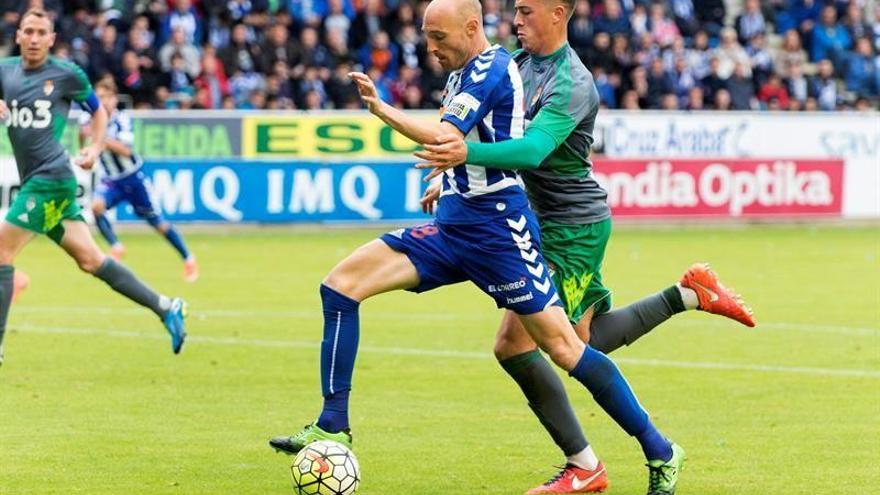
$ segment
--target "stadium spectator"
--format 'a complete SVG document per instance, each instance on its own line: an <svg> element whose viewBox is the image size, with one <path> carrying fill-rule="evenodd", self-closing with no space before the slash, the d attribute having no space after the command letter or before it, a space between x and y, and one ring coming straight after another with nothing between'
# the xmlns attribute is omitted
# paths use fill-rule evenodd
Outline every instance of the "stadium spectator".
<svg viewBox="0 0 880 495"><path fill-rule="evenodd" d="M654 42L662 48L669 47L679 36L679 31L677 25L666 14L663 3L655 2L651 4L649 22L651 34Z"/></svg>
<svg viewBox="0 0 880 495"><path fill-rule="evenodd" d="M295 42L289 39L289 32L286 25L280 22L275 22L270 26L264 43L261 47L260 54L260 63L261 67L273 67L277 61L283 61L291 67L298 65L300 60L300 55Z"/></svg>
<svg viewBox="0 0 880 495"><path fill-rule="evenodd" d="M880 89L880 61L873 52L870 40L866 37L858 39L856 45L856 52L850 55L845 62L844 78L846 89L861 96L877 96Z"/></svg>
<svg viewBox="0 0 880 495"><path fill-rule="evenodd" d="M713 107L714 110L723 111L727 111L732 110L732 103L730 93L725 89L720 89L715 95Z"/></svg>
<svg viewBox="0 0 880 495"><path fill-rule="evenodd" d="M663 62L660 58L655 58L651 63L649 73L647 79L648 84L647 103L647 107L655 109L660 107L661 99L663 95L675 92L675 80L672 74L665 70Z"/></svg>
<svg viewBox="0 0 880 495"><path fill-rule="evenodd" d="M416 27L412 23L402 27L397 37L396 42L399 49L399 58L398 65L413 68L417 68L421 65L421 61L427 56L427 52L421 44ZM495 35L502 34L507 37L511 35L508 23L501 23ZM499 42L497 38L492 41ZM505 40L508 44L510 40ZM503 28L507 28L505 32Z"/></svg>
<svg viewBox="0 0 880 495"><path fill-rule="evenodd" d="M595 31L601 33L606 33L611 36L618 34L630 35L632 30L628 18L625 16L618 0L604 0L603 5L604 6L602 14L595 20Z"/></svg>
<svg viewBox="0 0 880 495"><path fill-rule="evenodd" d="M223 70L222 65L215 56L207 54L202 58L202 68L201 73L195 82L197 103L201 108L212 109L219 109L224 98L231 95L229 82Z"/></svg>
<svg viewBox="0 0 880 495"><path fill-rule="evenodd" d="M194 79L186 69L185 62L180 53L173 53L171 60L171 70L165 85L168 89L174 98L181 99L191 99L195 92Z"/></svg>
<svg viewBox="0 0 880 495"><path fill-rule="evenodd" d="M680 57L675 60L675 66L672 74L675 84L674 95L679 99L680 105L683 105L686 99L689 90L697 84L697 80L691 68L689 67L685 58Z"/></svg>
<svg viewBox="0 0 880 495"><path fill-rule="evenodd" d="M374 39L375 35L380 32L386 32L387 28L384 13L384 5L382 0L367 0L364 9L358 13L354 20L349 37L351 45L356 48L366 46L370 40Z"/></svg>
<svg viewBox="0 0 880 495"><path fill-rule="evenodd" d="M587 60L594 38L594 27L592 19L590 17L590 4L588 0L578 0L575 5L575 10L573 15L569 22L568 30L569 34L569 43L582 60Z"/></svg>
<svg viewBox="0 0 880 495"><path fill-rule="evenodd" d="M361 66L367 70L374 68L378 70L385 76L392 79L396 77L399 63L398 62L399 51L396 45L391 42L386 31L377 31L373 36L369 44L363 47L358 55Z"/></svg>
<svg viewBox="0 0 880 495"><path fill-rule="evenodd" d="M723 79L728 78L733 72L735 65L739 63L748 68L748 74L751 75L751 64L747 53L738 42L736 36L736 31L731 28L725 28L721 33L721 37L719 46L713 50L713 57L717 59L719 63L717 73Z"/></svg>
<svg viewBox="0 0 880 495"><path fill-rule="evenodd" d="M343 40L348 44L348 36L355 13L350 0L329 0L329 14L324 20L323 25L325 32L335 32L342 36Z"/></svg>
<svg viewBox="0 0 880 495"><path fill-rule="evenodd" d="M738 16L735 22L735 27L738 34L738 40L741 45L747 45L757 35L762 35L766 33L766 22L762 12L760 4L758 0L746 0L743 13Z"/></svg>
<svg viewBox="0 0 880 495"><path fill-rule="evenodd" d="M124 48L124 44L117 34L116 26L112 24L106 24L100 30L99 38L95 40L93 47L90 50L90 67L91 71L90 75L93 79L108 73L118 76L121 70L121 61Z"/></svg>
<svg viewBox="0 0 880 495"><path fill-rule="evenodd" d="M689 111L699 111L705 109L704 104L704 92L700 86L695 86L689 90L686 104L685 109Z"/></svg>
<svg viewBox="0 0 880 495"><path fill-rule="evenodd" d="M336 67L333 74L327 84L327 93L333 107L337 109L345 109L360 108L360 99L356 84L348 77L348 73L352 71L352 66L346 62L341 62ZM426 102L425 104L434 107L433 102Z"/></svg>
<svg viewBox="0 0 880 495"><path fill-rule="evenodd" d="M774 105L778 108L789 108L789 96L787 90L778 75L772 74L764 85L762 85L757 96L759 101L768 108L771 108L771 102L775 102Z"/></svg>
<svg viewBox="0 0 880 495"><path fill-rule="evenodd" d="M797 30L791 29L785 32L782 45L776 52L774 56L774 69L777 74L783 77L787 77L791 66L796 65L802 66L808 61L806 51L802 48L800 36Z"/></svg>
<svg viewBox="0 0 880 495"><path fill-rule="evenodd" d="M693 0L671 0L670 2L674 19L679 30L683 35L690 38L695 35L700 28L700 24L697 19Z"/></svg>
<svg viewBox="0 0 880 495"><path fill-rule="evenodd" d="M820 17L822 4L819 0L792 0L789 8L783 10L777 17L777 25L776 27L778 32L785 32L791 29L797 29L801 35L810 35Z"/></svg>
<svg viewBox="0 0 880 495"><path fill-rule="evenodd" d="M678 98L675 94L667 93L662 96L660 109L665 110L679 110L680 106L679 105Z"/></svg>
<svg viewBox="0 0 880 495"><path fill-rule="evenodd" d="M193 45L187 42L183 28L175 28L172 32L171 39L159 50L159 60L162 71L169 72L171 67L171 59L174 54L179 54L184 60L185 69L191 76L196 77L199 73L201 64L199 50Z"/></svg>
<svg viewBox="0 0 880 495"><path fill-rule="evenodd" d="M701 24L703 29L715 36L719 33L724 24L726 13L726 8L724 0L697 0L694 4L697 18Z"/></svg>
<svg viewBox="0 0 880 495"><path fill-rule="evenodd" d="M836 68L841 62L845 51L849 49L852 45L852 40L847 29L837 21L837 11L833 6L827 5L822 9L821 20L820 24L813 29L812 33L811 56L811 60L815 62L825 59L830 59Z"/></svg>
<svg viewBox="0 0 880 495"><path fill-rule="evenodd" d="M353 59L346 41L342 33L335 30L331 30L326 33L325 42L329 53L333 60L333 66L336 66L342 63L347 63Z"/></svg>
<svg viewBox="0 0 880 495"><path fill-rule="evenodd" d="M597 68L593 73L595 82L601 103L607 108L609 107L613 108L616 107L616 88L609 77L601 68Z"/></svg>
<svg viewBox="0 0 880 495"><path fill-rule="evenodd" d="M439 108L442 100L442 95L445 89L447 78L446 74L435 57L428 57L425 63L425 69L421 78L422 91L423 95L430 103L433 108Z"/></svg>
<svg viewBox="0 0 880 495"><path fill-rule="evenodd" d="M766 82L770 74L774 72L772 55L765 47L765 35L762 33L757 33L751 40L746 50L746 52L749 58L752 75L756 85L759 86Z"/></svg>
<svg viewBox="0 0 880 495"><path fill-rule="evenodd" d="M644 5L640 4L635 4L632 12L628 17L631 30L631 37L640 38L644 35L650 33L650 29L647 11Z"/></svg>
<svg viewBox="0 0 880 495"><path fill-rule="evenodd" d="M124 52L121 58L121 66L119 74L119 88L132 97L135 107L147 106L152 104L154 89L158 84L158 78L154 76L151 72L142 71L137 54L130 50ZM101 75L113 76L110 72L106 72Z"/></svg>
<svg viewBox="0 0 880 495"><path fill-rule="evenodd" d="M200 45L203 39L204 27L201 16L192 3L192 0L173 0L174 8L163 17L161 27L159 31L160 43L170 38L173 31L178 28L182 30L184 34L186 42L189 44Z"/></svg>
<svg viewBox="0 0 880 495"><path fill-rule="evenodd" d="M789 67L788 73L785 79L786 88L792 101L799 103L801 109L810 95L810 82L803 72L803 66L800 64L794 64Z"/></svg>
<svg viewBox="0 0 880 495"><path fill-rule="evenodd" d="M700 86L708 100L714 101L715 95L716 92L727 87L727 77L722 76L720 70L720 60L717 58L712 58L710 64L710 70L709 74L700 80Z"/></svg>
<svg viewBox="0 0 880 495"><path fill-rule="evenodd" d="M834 67L830 60L825 59L818 62L818 74L813 80L812 89L811 94L815 96L817 106L820 110L829 111L837 110L839 95L838 86L838 82L834 77Z"/></svg>
<svg viewBox="0 0 880 495"><path fill-rule="evenodd" d="M334 65L333 57L325 46L320 44L317 30L315 28L306 26L300 32L299 48L300 54L300 64L307 67L311 66L323 69L328 72L324 72L322 78L326 79L329 75L329 71Z"/></svg>
<svg viewBox="0 0 880 495"><path fill-rule="evenodd" d="M641 108L639 101L640 99L638 94L633 90L629 90L623 93L621 100L621 108L627 110L640 110Z"/></svg>
<svg viewBox="0 0 880 495"><path fill-rule="evenodd" d="M756 107L755 88L746 68L743 64L740 63L735 66L733 75L726 81L726 89L730 95L731 99L731 107L735 110L749 110Z"/></svg>
<svg viewBox="0 0 880 495"><path fill-rule="evenodd" d="M702 78L709 74L710 64L709 36L706 31L700 30L694 35L692 47L687 50L686 55L688 65L696 78Z"/></svg>
<svg viewBox="0 0 880 495"><path fill-rule="evenodd" d="M90 1L0 0L0 55L17 55L12 42L20 13L34 3L45 3L56 17L57 42L53 54L80 63L94 80L110 75L134 104L162 108L258 108L351 108L358 106L345 75L352 70L368 71L377 75L383 98L405 108L437 108L447 77L427 51L420 25L427 0L115 0ZM790 98L763 95L760 107L790 110L853 108L856 104L877 107L880 100L880 57L880 7L861 0L577 0L569 26L571 47L593 72L602 105L611 108L758 108L756 92L765 88L774 73ZM517 48L511 1L486 0L483 19L492 41L512 51ZM216 58L220 68L212 74L203 73L202 59ZM701 107L692 88L700 86ZM730 103L718 96L726 88Z"/></svg>
<svg viewBox="0 0 880 495"><path fill-rule="evenodd" d="M850 1L846 9L846 14L843 21L843 24L852 40L857 40L864 37L870 37L873 33L872 27L868 23L864 21L862 10L857 1ZM876 17L876 24L880 27L880 17Z"/></svg>

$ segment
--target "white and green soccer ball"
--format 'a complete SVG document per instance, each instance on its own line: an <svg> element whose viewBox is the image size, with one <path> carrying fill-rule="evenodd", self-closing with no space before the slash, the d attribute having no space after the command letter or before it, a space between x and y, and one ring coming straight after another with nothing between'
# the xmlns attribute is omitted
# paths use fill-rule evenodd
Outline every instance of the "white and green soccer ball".
<svg viewBox="0 0 880 495"><path fill-rule="evenodd" d="M291 467L294 491L298 495L351 495L355 493L360 481L360 472L358 462L352 451L340 443L329 441L318 441L308 445L298 453Z"/></svg>

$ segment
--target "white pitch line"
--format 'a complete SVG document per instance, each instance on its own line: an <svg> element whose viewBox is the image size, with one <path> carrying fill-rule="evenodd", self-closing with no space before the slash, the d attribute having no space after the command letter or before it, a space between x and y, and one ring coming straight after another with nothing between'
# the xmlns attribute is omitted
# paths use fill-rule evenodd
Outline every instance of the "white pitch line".
<svg viewBox="0 0 880 495"><path fill-rule="evenodd" d="M748 332L760 332L764 330L786 330L817 333L826 333L876 337L880 337L880 327L866 327L788 322L759 322L756 329L742 330ZM323 314L319 310L300 308L294 308L286 310L259 310L196 309L191 311L192 318L255 318L266 317L289 318L322 318ZM34 306L22 306L13 308L14 313L31 314L66 314L123 315L153 317L148 311L140 308L88 307ZM366 310L367 317L391 319L405 318L409 319L447 321L486 321L497 322L501 315L496 312L490 312L456 315L445 313L417 312L412 313L372 311ZM727 326L731 324L728 320L717 318L702 318L698 320L680 319L669 320L678 325L684 325L692 327L711 326Z"/></svg>
<svg viewBox="0 0 880 495"><path fill-rule="evenodd" d="M633 358L615 358L616 362L627 365L639 366L711 370L798 374L828 377L880 378L880 370L844 369L732 363L677 361ZM158 340L166 340L166 336L158 332L151 333L111 330L47 326L22 324L13 326L15 330L31 333L70 335L83 335ZM320 342L287 340L249 339L234 337L189 336L187 340L191 343L196 343L274 348L301 348L316 349L320 347ZM411 348L366 346L360 346L358 352L388 355L408 355L433 357L484 360L493 359L488 352L463 351Z"/></svg>

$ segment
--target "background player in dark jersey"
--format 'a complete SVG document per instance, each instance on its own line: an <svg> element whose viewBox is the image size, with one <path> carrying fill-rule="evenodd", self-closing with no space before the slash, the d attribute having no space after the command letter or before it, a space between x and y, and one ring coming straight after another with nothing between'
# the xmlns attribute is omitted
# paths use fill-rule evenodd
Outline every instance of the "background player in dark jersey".
<svg viewBox="0 0 880 495"><path fill-rule="evenodd" d="M189 250L179 231L158 212L151 199L146 178L142 171L143 162L134 152L134 134L131 118L122 110L118 108L117 89L112 81L101 81L95 87L96 94L109 114L108 130L104 140L104 151L98 156L103 170L102 181L95 191L92 203L92 209L99 231L110 246L110 255L119 261L125 253L124 245L119 241L109 220L106 216L106 212L124 202L129 203L137 215L144 220L165 238L180 255L184 263L184 273L183 277L186 282L195 282L200 274L195 256ZM88 114L84 114L81 124L81 142L85 143L89 136L90 128Z"/></svg>
<svg viewBox="0 0 880 495"><path fill-rule="evenodd" d="M269 443L277 449L293 454L312 441L328 439L350 444L348 401L359 332L358 311L360 301L386 291L404 289L419 291L469 280L495 299L499 307L509 308L538 345L549 354L552 360L588 389L595 400L624 431L637 438L647 455L672 450L672 444L656 429L616 366L604 355L579 340L555 294L549 298L551 284L540 254L540 235L531 229L531 210L519 202L525 198L515 177L488 166L467 166L445 172L437 220L419 228L398 230L362 247L335 267L325 280L321 290L325 318L321 360L324 408L318 420L293 436L273 438ZM417 142L427 142L451 127L457 135L470 141L499 142L522 135L523 122L521 77L502 48L489 47L482 29L481 5L474 0L435 0L426 9L423 29L428 39L428 50L447 69L456 69L449 75L441 123L418 120L379 101L373 84L362 74L353 75L370 110L395 129ZM593 471L575 482L592 491L600 491L608 485L604 467L597 459Z"/></svg>
<svg viewBox="0 0 880 495"><path fill-rule="evenodd" d="M107 124L107 116L83 71L74 64L47 56L55 40L53 25L46 12L40 9L30 9L22 17L15 37L23 55L0 60L0 113L5 119L21 182L21 186L4 221L0 222L0 346L13 293L14 258L37 233L46 235L66 251L82 270L106 282L111 288L137 303L150 309L162 320L172 339L172 350L178 354L185 340L184 318L186 305L179 297L173 300L150 289L127 268L103 254L93 239L76 201L77 185L67 152L60 143L72 100L81 103L93 116L92 130L94 143L83 149L76 162L86 170L93 166L100 152Z"/></svg>
<svg viewBox="0 0 880 495"><path fill-rule="evenodd" d="M432 175L462 163L491 164L521 171L532 203L541 225L545 254L554 271L554 280L565 303L569 318L590 345L606 353L632 342L674 314L687 309L701 309L730 317L750 326L755 325L746 307L703 265L693 265L678 284L624 308L610 312L610 291L602 285L600 269L611 230L610 211L606 203L607 193L592 178L589 154L599 99L591 75L567 43L566 26L574 5L563 0L518 0L515 24L524 50L514 54L524 81L529 125L524 138L499 144L468 144L452 136L418 155L437 168ZM514 318L506 317L498 334L496 353L504 368L516 379L530 400L530 405L568 458L568 464L558 476L529 493L583 493L582 487L574 486L581 468L592 468L590 460L577 453L587 443L570 408L558 377L535 350L535 345ZM673 493L684 455L667 451L660 459L649 456L649 494ZM422 201L427 210L437 195L433 188Z"/></svg>

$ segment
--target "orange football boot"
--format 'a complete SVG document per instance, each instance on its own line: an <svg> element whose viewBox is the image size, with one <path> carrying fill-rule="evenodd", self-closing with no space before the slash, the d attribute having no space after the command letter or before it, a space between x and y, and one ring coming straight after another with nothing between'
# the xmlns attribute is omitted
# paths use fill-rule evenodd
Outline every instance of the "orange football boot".
<svg viewBox="0 0 880 495"><path fill-rule="evenodd" d="M604 464L600 462L594 470L588 470L569 464L562 468L558 474L545 483L527 492L526 495L556 494L571 494L600 493L606 490L609 485L607 474Z"/></svg>
<svg viewBox="0 0 880 495"><path fill-rule="evenodd" d="M754 327L755 323L752 310L746 306L741 297L723 285L707 263L694 263L682 277L679 283L684 287L691 289L697 294L700 310L730 318L749 327Z"/></svg>

